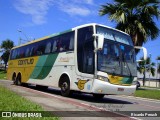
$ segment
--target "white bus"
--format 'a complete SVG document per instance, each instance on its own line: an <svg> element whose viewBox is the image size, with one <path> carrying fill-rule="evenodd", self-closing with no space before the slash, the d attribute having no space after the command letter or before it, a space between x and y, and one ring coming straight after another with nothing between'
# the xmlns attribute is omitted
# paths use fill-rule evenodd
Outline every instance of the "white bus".
<svg viewBox="0 0 160 120"><path fill-rule="evenodd" d="M60 87L62 96L68 96L74 91L78 91L87 93L91 93L96 98L102 98L107 94L111 95L118 94L130 95L134 94L136 88L137 74L136 57L134 47L130 36L124 32L99 24L93 23L79 26L66 31L48 36L13 48L11 51L8 69L7 76L9 80L13 80L14 84L19 85L27 83L44 86ZM145 56L146 56L146 52L143 48Z"/></svg>

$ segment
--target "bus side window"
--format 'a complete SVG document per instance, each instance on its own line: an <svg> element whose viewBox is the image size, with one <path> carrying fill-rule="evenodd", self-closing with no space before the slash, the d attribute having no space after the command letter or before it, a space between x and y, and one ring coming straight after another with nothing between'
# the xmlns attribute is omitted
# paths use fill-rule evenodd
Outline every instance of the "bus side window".
<svg viewBox="0 0 160 120"><path fill-rule="evenodd" d="M33 56L33 46L30 51L30 52L29 56Z"/></svg>
<svg viewBox="0 0 160 120"><path fill-rule="evenodd" d="M24 52L22 48L20 50L20 58L23 58L24 56Z"/></svg>
<svg viewBox="0 0 160 120"><path fill-rule="evenodd" d="M16 59L18 59L20 54L20 50L18 48L17 50Z"/></svg>
<svg viewBox="0 0 160 120"><path fill-rule="evenodd" d="M45 54L48 53L52 52L51 51L51 43L49 41L46 45L45 50Z"/></svg>
<svg viewBox="0 0 160 120"><path fill-rule="evenodd" d="M17 50L14 50L14 58L12 59L16 59L17 54Z"/></svg>
<svg viewBox="0 0 160 120"><path fill-rule="evenodd" d="M57 48L58 53L59 52L63 50L62 45L61 39L60 38L57 42L57 47L56 45Z"/></svg>
<svg viewBox="0 0 160 120"><path fill-rule="evenodd" d="M55 39L53 42L52 52L56 52L57 50L57 41Z"/></svg>
<svg viewBox="0 0 160 120"><path fill-rule="evenodd" d="M43 42L41 42L34 45L37 47L34 47L34 55L43 55L45 52L45 43Z"/></svg>
<svg viewBox="0 0 160 120"><path fill-rule="evenodd" d="M11 54L11 58L9 59L14 59L15 54L15 50L12 50Z"/></svg>
<svg viewBox="0 0 160 120"><path fill-rule="evenodd" d="M74 46L74 36L71 35L70 40L69 46L69 50L73 50Z"/></svg>
<svg viewBox="0 0 160 120"><path fill-rule="evenodd" d="M25 57L28 57L29 55L29 49L28 47L25 53Z"/></svg>

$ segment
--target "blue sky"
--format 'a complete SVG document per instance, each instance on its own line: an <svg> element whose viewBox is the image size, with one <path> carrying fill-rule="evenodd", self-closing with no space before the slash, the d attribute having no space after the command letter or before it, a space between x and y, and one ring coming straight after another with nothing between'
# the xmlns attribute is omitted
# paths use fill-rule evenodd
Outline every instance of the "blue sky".
<svg viewBox="0 0 160 120"><path fill-rule="evenodd" d="M98 10L100 9L100 5L102 5L108 2L110 3L114 1L112 0L0 0L0 17L1 15L0 22L0 45L3 40L10 39L14 41L15 45L18 45L18 42L19 38L26 39L25 34L24 36L25 33L29 40L35 39L49 35L54 33L63 31L82 24L88 23L92 23L94 22L106 25L111 27L115 27L115 23L110 21L107 15L102 17L98 15ZM143 46L147 48L148 52L152 54L152 59L155 60L155 59L159 54L160 56L160 38L159 36L156 40L152 41L150 41ZM160 28L160 22L156 21L158 27ZM139 53L137 58L142 57L141 53ZM22 33L18 32L18 30L22 30ZM23 44L26 41L22 41Z"/></svg>

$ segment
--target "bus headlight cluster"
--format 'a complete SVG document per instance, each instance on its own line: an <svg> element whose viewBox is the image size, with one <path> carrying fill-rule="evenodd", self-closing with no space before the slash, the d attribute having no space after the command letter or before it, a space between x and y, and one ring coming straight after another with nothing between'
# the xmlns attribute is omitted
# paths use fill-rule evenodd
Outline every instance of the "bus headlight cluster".
<svg viewBox="0 0 160 120"><path fill-rule="evenodd" d="M107 77L99 76L98 74L97 79L98 79L102 81L109 82L109 81Z"/></svg>

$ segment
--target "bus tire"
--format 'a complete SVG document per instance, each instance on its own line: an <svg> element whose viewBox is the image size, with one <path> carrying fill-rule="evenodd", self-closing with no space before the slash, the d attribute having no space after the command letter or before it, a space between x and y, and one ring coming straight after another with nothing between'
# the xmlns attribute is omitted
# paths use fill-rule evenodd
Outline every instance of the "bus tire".
<svg viewBox="0 0 160 120"><path fill-rule="evenodd" d="M93 97L96 99L101 99L106 95L102 94L93 94Z"/></svg>
<svg viewBox="0 0 160 120"><path fill-rule="evenodd" d="M12 77L13 84L16 85L16 74L14 73Z"/></svg>
<svg viewBox="0 0 160 120"><path fill-rule="evenodd" d="M17 78L16 79L16 85L21 86L22 85L21 80L21 74L18 74Z"/></svg>
<svg viewBox="0 0 160 120"><path fill-rule="evenodd" d="M68 76L62 76L62 79L61 77L60 81L61 95L67 97L71 95L70 84L70 82Z"/></svg>

